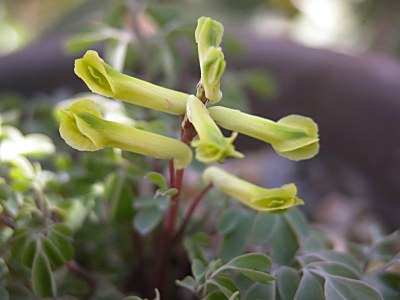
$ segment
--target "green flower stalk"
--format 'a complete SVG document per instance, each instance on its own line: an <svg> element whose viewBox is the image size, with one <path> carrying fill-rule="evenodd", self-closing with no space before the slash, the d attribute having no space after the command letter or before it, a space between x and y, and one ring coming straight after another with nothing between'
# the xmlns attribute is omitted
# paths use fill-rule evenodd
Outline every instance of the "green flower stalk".
<svg viewBox="0 0 400 300"><path fill-rule="evenodd" d="M89 49L83 58L75 60L75 74L82 79L91 90L93 92L100 95L113 98L137 105L176 115L181 115L185 113L187 94L158 86L129 76L119 72L103 61L95 51Z"/></svg>
<svg viewBox="0 0 400 300"><path fill-rule="evenodd" d="M242 158L244 156L239 152L235 151L235 148L233 142L237 136L236 132L232 134L232 136L228 138L224 137L219 128L210 116L206 107L198 98L193 95L189 95L187 102L187 117L194 127L200 139L192 141L191 145L196 148L196 158L203 163L219 162L223 162L225 158L230 156L238 158Z"/></svg>
<svg viewBox="0 0 400 300"><path fill-rule="evenodd" d="M319 150L319 141L317 124L310 118L298 115L290 115L281 119L277 123L267 119L240 112L241 111L219 106L209 108L210 114L217 124L224 128L238 132L255 138L271 144L275 151L282 156L292 160L301 160L310 158L316 155Z"/></svg>
<svg viewBox="0 0 400 300"><path fill-rule="evenodd" d="M83 99L76 102L67 110L63 111L64 115L60 125L60 134L67 144L78 150L85 151L95 151L107 147L112 147L119 148L123 150L140 154L160 159L173 159L175 168L180 169L185 168L192 161L192 152L189 146L175 139L148 132L126 125L115 122L104 120L97 104L91 100L87 99Z"/></svg>
<svg viewBox="0 0 400 300"><path fill-rule="evenodd" d="M220 168L212 166L207 168L203 173L203 180L232 197L238 200L243 204L258 211L266 213L282 213L287 211L290 207L303 204L304 202L296 196L297 192L297 187L293 184L287 184L277 188L268 189L255 185L226 172Z"/></svg>
<svg viewBox="0 0 400 300"><path fill-rule="evenodd" d="M223 33L224 29L222 24L210 18L202 17L198 19L198 24L195 33L195 39L198 46L198 50L201 73L201 80L205 93L206 97L211 103L215 103L221 100L222 96L222 92L220 90L220 80L226 66L226 64L222 50L219 46L222 40Z"/></svg>

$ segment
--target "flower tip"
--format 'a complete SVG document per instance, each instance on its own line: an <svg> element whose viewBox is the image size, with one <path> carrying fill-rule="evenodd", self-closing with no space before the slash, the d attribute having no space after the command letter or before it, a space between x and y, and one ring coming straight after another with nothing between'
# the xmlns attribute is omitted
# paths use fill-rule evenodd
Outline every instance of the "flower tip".
<svg viewBox="0 0 400 300"><path fill-rule="evenodd" d="M201 44L205 44L201 47L217 46L221 43L224 30L223 24L208 17L201 16L198 20L197 26L195 32L195 37L196 43Z"/></svg>
<svg viewBox="0 0 400 300"><path fill-rule="evenodd" d="M313 157L319 153L319 146L318 125L310 118L299 115L290 115L279 120L277 123L288 127L294 130L292 135L289 138L276 143L272 143L274 150L283 157L296 161L308 159Z"/></svg>
<svg viewBox="0 0 400 300"><path fill-rule="evenodd" d="M113 97L114 91L112 79L107 72L107 64L101 59L99 55L96 51L92 50L88 50L82 58L75 60L74 72L78 77L82 79L92 92L105 96L109 97Z"/></svg>

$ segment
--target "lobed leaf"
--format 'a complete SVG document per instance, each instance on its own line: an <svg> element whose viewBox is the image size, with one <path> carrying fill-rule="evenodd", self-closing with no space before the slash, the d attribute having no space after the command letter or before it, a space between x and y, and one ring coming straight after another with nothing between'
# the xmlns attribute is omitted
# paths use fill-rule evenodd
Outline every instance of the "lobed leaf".
<svg viewBox="0 0 400 300"><path fill-rule="evenodd" d="M358 300L362 299L375 300L383 300L382 295L374 288L368 284L364 282L357 280L352 279L339 276L334 276L333 275L325 277L325 296L327 300Z"/></svg>
<svg viewBox="0 0 400 300"><path fill-rule="evenodd" d="M35 257L32 268L31 279L32 277L32 287L35 294L42 297L47 297L54 296L56 292L56 288L52 274L50 264L47 258L43 253L39 251Z"/></svg>
<svg viewBox="0 0 400 300"><path fill-rule="evenodd" d="M269 270L271 266L271 260L267 255L260 253L249 253L236 257L227 263L225 266L229 267L233 269L249 269L261 271L269 271Z"/></svg>
<svg viewBox="0 0 400 300"><path fill-rule="evenodd" d="M324 292L322 287L320 283L311 273L307 271L303 271L303 275L300 282L297 290L295 295L293 299L296 300L325 300L324 296Z"/></svg>
<svg viewBox="0 0 400 300"><path fill-rule="evenodd" d="M280 267L275 275L277 276L277 287L279 295L282 300L293 300L300 282L300 277L297 270L294 269L286 266L281 266L283 267Z"/></svg>

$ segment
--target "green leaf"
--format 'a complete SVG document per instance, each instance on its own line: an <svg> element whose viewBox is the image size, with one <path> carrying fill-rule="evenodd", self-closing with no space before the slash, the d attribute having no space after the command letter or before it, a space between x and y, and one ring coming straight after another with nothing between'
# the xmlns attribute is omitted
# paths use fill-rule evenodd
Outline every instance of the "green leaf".
<svg viewBox="0 0 400 300"><path fill-rule="evenodd" d="M271 266L271 262L270 258L266 255L261 253L249 253L236 257L227 263L226 266L228 266L234 269L249 269L261 271L266 272L264 271L269 271Z"/></svg>
<svg viewBox="0 0 400 300"><path fill-rule="evenodd" d="M359 275L351 268L347 266L344 264L336 262L330 262L324 261L326 262L314 262L307 265L307 268L312 268L320 270L325 273L330 275L334 275L355 279L359 279Z"/></svg>
<svg viewBox="0 0 400 300"><path fill-rule="evenodd" d="M286 266L281 266L278 270L276 274L277 278L277 285L279 294L281 299L284 300L293 300L300 282L300 277L298 273L299 272L294 269Z"/></svg>
<svg viewBox="0 0 400 300"><path fill-rule="evenodd" d="M214 291L210 293L204 298L201 299L203 300L226 300L227 298L223 292L219 291Z"/></svg>
<svg viewBox="0 0 400 300"><path fill-rule="evenodd" d="M152 171L154 172L150 172L144 177L154 183L157 186L162 190L160 191L165 191L168 189L168 185L167 181L164 176L160 173L156 172Z"/></svg>
<svg viewBox="0 0 400 300"><path fill-rule="evenodd" d="M227 276L228 275L219 274L218 276L212 279L208 280L207 279L207 283L213 285L218 288L221 292L223 292L226 297L230 297L236 292L239 290L234 281Z"/></svg>
<svg viewBox="0 0 400 300"><path fill-rule="evenodd" d="M192 273L197 281L204 275L206 268L206 267L201 260L197 259L194 259L192 262Z"/></svg>
<svg viewBox="0 0 400 300"><path fill-rule="evenodd" d="M157 225L161 222L163 215L163 211L162 211L157 207L153 207L145 209L144 209L138 212L134 220L134 228L142 235L146 235L156 228Z"/></svg>
<svg viewBox="0 0 400 300"><path fill-rule="evenodd" d="M35 257L33 264L31 278L32 276L32 287L35 294L42 297L46 297L55 296L56 292L56 288L53 277L51 271L50 264L47 258L44 254L39 251Z"/></svg>
<svg viewBox="0 0 400 300"><path fill-rule="evenodd" d="M243 297L244 300L275 300L275 286L273 283L265 284L255 283L248 289Z"/></svg>
<svg viewBox="0 0 400 300"><path fill-rule="evenodd" d="M187 276L182 280L176 280L176 284L181 287L185 288L193 292L194 293L196 293L196 283L193 277L189 276Z"/></svg>
<svg viewBox="0 0 400 300"><path fill-rule="evenodd" d="M17 229L13 232L12 239L12 245L11 254L14 259L19 259L26 246L25 246L28 241L30 240L30 236L31 232L28 227L24 227L22 228Z"/></svg>
<svg viewBox="0 0 400 300"><path fill-rule="evenodd" d="M67 261L71 260L74 256L74 249L72 245L72 232L70 228L64 224L59 223L53 226L51 231L48 237L53 243L60 252L66 261Z"/></svg>
<svg viewBox="0 0 400 300"><path fill-rule="evenodd" d="M317 279L308 271L304 270L303 273L300 283L295 295L294 300L325 300L324 295L323 289L321 285ZM337 300L339 299L334 299Z"/></svg>
<svg viewBox="0 0 400 300"><path fill-rule="evenodd" d="M298 208L294 207L288 211L288 213L283 215L283 216L287 221L292 229L294 231L299 242L304 240L308 237L309 233L308 225L306 220L304 216Z"/></svg>
<svg viewBox="0 0 400 300"><path fill-rule="evenodd" d="M299 247L299 244L297 240L297 237L291 226L287 222L286 218L280 215L277 215L273 234L273 238L271 241L271 254L273 262L282 265L290 265Z"/></svg>
<svg viewBox="0 0 400 300"><path fill-rule="evenodd" d="M69 226L63 223L57 223L52 226L52 230L60 235L62 235L72 240L73 236L73 232Z"/></svg>
<svg viewBox="0 0 400 300"><path fill-rule="evenodd" d="M248 277L254 281L262 283L266 283L272 281L273 281L277 278L267 273L260 271L248 269L241 268L237 268L234 270L238 271L244 275Z"/></svg>
<svg viewBox="0 0 400 300"><path fill-rule="evenodd" d="M12 197L12 191L11 187L7 184L6 184L4 179L0 177L0 200L4 200L6 201Z"/></svg>
<svg viewBox="0 0 400 300"><path fill-rule="evenodd" d="M66 259L54 243L49 239L44 237L41 241L41 246L50 263L54 266L57 267L64 265L67 261Z"/></svg>
<svg viewBox="0 0 400 300"><path fill-rule="evenodd" d="M327 300L358 300L362 299L375 300L383 300L382 296L376 289L364 282L357 280L342 277L338 276L325 276L325 296Z"/></svg>
<svg viewBox="0 0 400 300"><path fill-rule="evenodd" d="M36 254L37 249L38 251L38 241L36 238L32 238L26 245L21 257L21 263L24 265L29 268L33 268L32 267Z"/></svg>
<svg viewBox="0 0 400 300"><path fill-rule="evenodd" d="M230 208L225 211L222 215L218 222L217 227L219 234L224 235L229 233L234 229L237 224L239 219L242 217L242 213L236 208Z"/></svg>
<svg viewBox="0 0 400 300"><path fill-rule="evenodd" d="M325 250L327 251L323 251L311 253L307 253L301 256L302 260L306 257L306 260L310 262L317 261L322 261L335 262L340 263L353 270L358 276L358 278L361 273L361 267L357 260L356 260L350 255L346 253L339 252L333 251L329 251Z"/></svg>
<svg viewBox="0 0 400 300"><path fill-rule="evenodd" d="M219 252L219 256L225 261L230 259L243 253L246 247L250 232L251 228L252 219L252 215L247 211L239 210L236 208L239 213L229 214L236 219L235 224L230 231L224 234L222 242L220 246Z"/></svg>
<svg viewBox="0 0 400 300"><path fill-rule="evenodd" d="M362 278L374 287L377 288L382 295L385 300L398 300L399 296L400 286L400 273L390 272L384 272L380 273L376 273L368 274L366 278Z"/></svg>
<svg viewBox="0 0 400 300"><path fill-rule="evenodd" d="M272 236L276 216L273 214L257 213L255 220L253 223L252 228L250 240L250 243L256 245L260 245L264 244L269 241L269 240Z"/></svg>
<svg viewBox="0 0 400 300"><path fill-rule="evenodd" d="M111 204L111 211L110 215L112 220L117 221L131 221L133 217L134 213L133 207L132 205L134 196L132 190L128 181L126 172L120 171L112 173L107 177L105 185L105 197L110 200Z"/></svg>

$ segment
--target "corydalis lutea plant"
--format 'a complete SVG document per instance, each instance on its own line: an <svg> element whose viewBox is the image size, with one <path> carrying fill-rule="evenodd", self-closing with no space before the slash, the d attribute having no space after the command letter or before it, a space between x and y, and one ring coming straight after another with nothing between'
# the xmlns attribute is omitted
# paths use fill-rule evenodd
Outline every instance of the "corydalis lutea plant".
<svg viewBox="0 0 400 300"><path fill-rule="evenodd" d="M171 197L163 229L163 239L160 251L164 260L168 259L168 253L172 245L180 236L198 201L194 201L195 205L189 209L178 230L175 229L178 218L179 199L184 168L188 166L192 159L189 144L196 149L195 158L206 164L217 162L222 163L228 157L243 158L242 154L235 150L233 143L239 132L262 140L271 144L278 153L290 159L298 160L310 158L318 153L318 133L317 126L311 119L300 116L289 116L276 122L223 107L208 107L208 103L215 103L221 100L220 81L226 66L223 53L220 47L223 33L223 24L209 18L201 17L194 36L197 43L201 74L196 96L158 86L118 72L102 60L96 52L91 50L75 62L75 72L94 93L163 112L182 116L182 124L180 140L150 133L126 125L104 120L96 104L89 100L79 100L63 113L64 117L61 123L60 130L61 135L69 145L76 149L86 151L94 151L107 147L115 147L128 151L160 159L170 159L170 187L179 191ZM209 167L202 176L208 187L213 186L251 208L266 213L281 213L296 205L303 204L302 200L297 197L297 189L293 183L274 189L265 189L238 178L216 167ZM160 262L157 272L159 277L157 285L162 290L166 263ZM217 125L235 131L230 138L224 137Z"/></svg>

